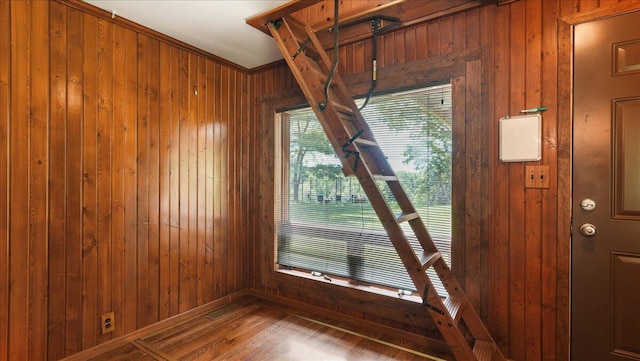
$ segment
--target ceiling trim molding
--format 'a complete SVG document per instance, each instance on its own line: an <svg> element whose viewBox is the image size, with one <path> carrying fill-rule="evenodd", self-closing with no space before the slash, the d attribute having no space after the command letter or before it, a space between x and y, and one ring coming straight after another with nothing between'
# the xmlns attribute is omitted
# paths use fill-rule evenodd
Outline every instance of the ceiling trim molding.
<svg viewBox="0 0 640 361"><path fill-rule="evenodd" d="M79 0L55 0L56 2L69 7L97 17L101 19L150 37L181 49L209 59L217 63L228 66L234 69L248 74L251 70L242 66L222 58L169 36L119 16L113 14L105 10L99 8L89 3Z"/></svg>

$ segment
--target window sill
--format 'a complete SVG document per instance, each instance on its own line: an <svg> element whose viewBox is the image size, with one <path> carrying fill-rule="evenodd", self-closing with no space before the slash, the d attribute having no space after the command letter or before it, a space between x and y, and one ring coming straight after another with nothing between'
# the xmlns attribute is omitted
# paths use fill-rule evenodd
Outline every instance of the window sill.
<svg viewBox="0 0 640 361"><path fill-rule="evenodd" d="M326 278L323 276L315 276L306 271L281 269L275 271L276 274L280 274L302 278L310 281L323 283L339 287L343 287L352 290L356 290L391 298L417 304L422 304L422 298L414 294L412 295L404 295L400 296L397 291L394 291L380 287L364 284L359 284L353 283L348 280L334 277Z"/></svg>

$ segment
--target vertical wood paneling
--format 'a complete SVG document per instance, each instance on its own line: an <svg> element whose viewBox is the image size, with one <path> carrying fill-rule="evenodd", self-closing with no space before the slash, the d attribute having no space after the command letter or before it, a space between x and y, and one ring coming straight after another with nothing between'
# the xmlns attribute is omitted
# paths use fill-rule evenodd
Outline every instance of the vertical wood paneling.
<svg viewBox="0 0 640 361"><path fill-rule="evenodd" d="M213 197L214 205L214 226L213 230L214 240L214 263L217 268L227 266L223 264L223 249L224 241L221 214L224 191L222 189L222 164L221 160L222 156L222 123L221 119L222 115L222 76L220 64L214 64L214 102L213 106L214 114L213 122L214 134L214 142L213 147L216 160L213 165L214 174L213 183L214 195L218 195ZM214 297L219 297L224 294L223 288L225 275L218 272L215 274L213 283L214 291Z"/></svg>
<svg viewBox="0 0 640 361"><path fill-rule="evenodd" d="M214 199L218 197L214 191L214 185L215 181L214 172L215 156L214 139L215 109L216 105L215 101L216 97L215 80L215 64L210 61L206 61L206 95L207 99L206 116L206 121L204 124L204 132L205 152L203 161L204 163L205 190L204 188L205 202L205 225L205 269L202 282L205 285L204 290L204 296L205 300L212 300L216 298L215 295L214 271L217 265L214 261L215 238L214 229L215 224Z"/></svg>
<svg viewBox="0 0 640 361"><path fill-rule="evenodd" d="M394 51L393 64L401 64L405 63L405 52L406 54L405 47L405 32L403 31L393 32L393 36L389 36L389 39L393 39Z"/></svg>
<svg viewBox="0 0 640 361"><path fill-rule="evenodd" d="M452 51L457 52L461 51L467 48L467 43L466 38L468 34L467 29L467 21L466 13L461 13L453 16L452 33ZM473 32L473 29L479 29L476 27L471 27L472 31L469 33Z"/></svg>
<svg viewBox="0 0 640 361"><path fill-rule="evenodd" d="M220 210L219 215L221 222L220 240L229 239L229 229L226 222L229 216L229 208L228 201L229 183L228 179L229 175L228 168L223 165L228 164L229 155L228 130L229 122L228 124L230 103L229 94L225 91L220 91L220 114L217 120L219 125L220 149L220 173L218 179L220 186L220 192L223 196L220 203ZM225 242L220 242L220 247L221 261L219 265L224 269L229 268L229 244ZM220 83L221 89L230 89L229 74L229 68L223 65L220 69ZM221 294L226 294L228 290L229 275L224 273L220 279L220 290Z"/></svg>
<svg viewBox="0 0 640 361"><path fill-rule="evenodd" d="M30 137L33 141L30 147L30 192L29 196L31 200L30 211L30 229L29 238L30 244L29 267L30 289L29 293L30 305L29 315L32 324L38 323L42 327L29 327L29 357L34 358L45 358L47 354L47 330L44 325L48 325L48 269L49 265L48 246L49 216L48 212L49 164L49 144L40 140L49 138L49 106L50 102L48 97L39 96L44 88L49 90L49 5L43 2L33 2L33 30L32 35L31 88L30 133Z"/></svg>
<svg viewBox="0 0 640 361"><path fill-rule="evenodd" d="M29 233L29 222L30 204L28 184L29 174L29 140L30 84L29 79L30 75L31 45L30 37L32 24L30 3L24 2L11 3L11 19L24 25L11 27L11 43L15 44L11 51L11 105L10 119L22 119L21 123L11 121L10 138L23 140L19 142L10 142L10 194L9 209L21 212L11 212L9 220L9 313L10 317L9 322L9 359L28 359L29 317Z"/></svg>
<svg viewBox="0 0 640 361"><path fill-rule="evenodd" d="M124 140L125 128L125 92L127 80L126 75L126 32L122 27L113 26L113 58L112 62L113 84L113 117L111 121L112 141L111 170L112 176L111 191L112 213L111 217L112 255L111 271L112 283L112 309L114 313L116 328L113 336L120 336L124 334L124 296L126 292L124 287L125 251L125 214L124 210L126 200L124 184L124 178L126 173L125 164Z"/></svg>
<svg viewBox="0 0 640 361"><path fill-rule="evenodd" d="M97 230L97 155L96 143L97 135L97 54L98 20L94 17L84 14L84 56L83 71L86 75L84 85L84 104L82 116L82 173L83 177L82 186L82 284L82 315L98 315L97 304L98 300L97 289L97 243L98 239ZM97 317L82 317L82 348L88 348L97 344L97 331L99 327Z"/></svg>
<svg viewBox="0 0 640 361"><path fill-rule="evenodd" d="M481 279L487 281L483 289L495 289L494 285L503 281L505 276L494 272L494 265L491 249L486 240L494 240L492 225L494 221L494 213L489 200L495 199L495 192L491 186L495 180L491 172L483 172L480 189L484 189L484 198L481 209L484 214L484 227L481 227L482 233L483 253L484 261L481 261ZM489 29L474 36L468 35L473 31L466 31L465 35L467 46L474 48L477 40L479 44L484 44L480 64L482 74L492 74L492 67L489 60L493 58L495 40L492 34L494 24L491 20L485 23L484 19L491 17L491 11L486 7L470 12L465 15L470 26L465 26L465 30L477 28L477 24L483 23ZM498 137L495 131L495 121L488 121L482 128L483 150L481 156L483 167L488 168L491 163L498 155L496 147ZM490 119L494 112L493 95L495 91L494 82L489 82L481 79L483 85L481 86L482 92L479 102L481 119ZM493 309L491 307L493 294L482 297L479 311L488 327L491 320L490 314ZM500 340L496 336L494 340Z"/></svg>
<svg viewBox="0 0 640 361"><path fill-rule="evenodd" d="M492 4L385 34L380 39L378 70L383 75L386 67L472 49L482 49L482 64L468 67L467 78L454 78L454 87L466 86L472 76L480 85L482 94L466 94L477 99L476 104L467 104L467 110L454 112L466 118L465 130L457 130L458 134L469 134L465 165L467 190L471 194L480 191L480 199L463 199L465 210L456 217L467 217L465 229L457 232L465 237L466 246L453 258L454 265L463 262L467 290L478 305L489 329L502 349L513 359L532 360L567 359L568 331L568 230L557 228L567 223L568 198L558 190L565 191L570 180L568 173L558 174L559 166L566 167L570 159L568 142L559 131L566 128L568 119L558 119L558 74L568 69L558 69L559 50L570 51L570 44L558 43L558 18L617 5L619 0L564 0L560 1L526 0L498 6ZM551 188L540 190L524 189L524 165L520 163L501 163L498 159L498 120L505 115L517 115L522 108L544 106L550 109L543 113L543 157L540 163L550 166ZM273 93L289 94L296 86L283 86L278 65L252 75L252 90L259 103L264 95L273 100ZM368 69L357 66L367 55L368 39L340 49L341 60L355 64L341 64L342 76L357 75L363 79ZM260 289L271 260L265 258L258 245L254 245L256 278L254 285ZM326 15L326 1L301 12L301 18L312 24ZM289 295L300 301L322 305L330 310L333 306L314 299ZM269 208L258 202L254 207L262 211L253 220L258 224ZM285 294L282 290L261 288L274 294ZM255 139L271 135L264 129ZM355 8L356 4L343 4L344 10ZM479 223L470 221L480 211ZM261 196L269 198L271 194L268 188ZM260 107L252 111L262 118ZM364 55L359 49L360 43L365 47ZM273 146L263 140L263 147ZM268 172L262 175L269 183Z"/></svg>
<svg viewBox="0 0 640 361"><path fill-rule="evenodd" d="M245 143L239 130L248 120L243 109L249 104L245 84L248 76L239 70L162 41L143 32L125 28L105 14L102 18L54 1L30 2L0 2L0 177L3 181L0 195L0 361L58 359L248 287L244 275L246 247L237 239L247 235L240 230L247 217L247 205L239 193L246 188L239 175ZM115 332L102 336L99 323L101 314L112 311L115 315Z"/></svg>
<svg viewBox="0 0 640 361"><path fill-rule="evenodd" d="M509 272L510 276L509 293L509 321L510 329L509 338L513 340L525 340L526 332L526 307L525 303L526 273L525 213L524 182L524 165L520 163L514 163L502 166L508 167L509 225L508 241L510 245L509 254ZM525 104L525 48L525 2L521 1L510 6L511 15L510 50L510 70L509 77L510 83L509 102L507 114L518 114ZM526 359L525 342L513 342L510 346L510 357L517 359Z"/></svg>
<svg viewBox="0 0 640 361"><path fill-rule="evenodd" d="M10 2L0 2L0 180L1 184L0 189L0 359L8 359L9 317L9 271L10 267L8 250L10 245L9 220L9 196L10 192L9 169L10 160L9 156L10 148L9 140L10 134L10 107L11 99L10 94L11 22Z"/></svg>
<svg viewBox="0 0 640 361"><path fill-rule="evenodd" d="M493 289L488 293L491 301L488 318L488 327L493 333L494 337L505 354L510 354L508 332L511 327L509 321L509 294L511 289L509 267L509 262L503 261L509 258L510 246L508 233L509 229L509 196L500 190L508 189L508 167L495 167L492 178L494 187L497 191L493 199L493 203L490 207L493 213L493 220L490 231L491 236L489 245L492 250L489 265L493 281ZM508 84L509 78L503 74L510 74L510 36L508 32L497 32L495 36L492 31L489 36L495 40L493 64L493 72L491 76L495 78L495 90L492 101L496 110L493 115L508 112L509 104ZM502 6L495 10L495 23L510 23L510 8ZM493 134L498 132L498 122L494 120Z"/></svg>
<svg viewBox="0 0 640 361"><path fill-rule="evenodd" d="M453 40L454 36L453 27L453 16L448 16L440 20L440 37L439 41L440 45L440 54L449 54L453 49Z"/></svg>
<svg viewBox="0 0 640 361"><path fill-rule="evenodd" d="M169 248L170 252L169 257L170 270L169 301L170 302L169 311L170 316L177 315L180 311L180 286L182 265L180 254L181 250L180 245L180 168L180 125L181 97L180 78L181 74L180 61L180 50L176 48L170 48L170 66L169 70L171 82L170 88L171 100L171 106L168 124L169 130L169 147L170 151L169 160L169 221L170 243Z"/></svg>
<svg viewBox="0 0 640 361"><path fill-rule="evenodd" d="M57 360L65 356L65 342L55 342L59 340L64 340L65 332L65 292L54 292L66 288L65 276L66 254L65 236L66 230L65 194L66 176L66 142L67 62L66 58L67 28L67 14L66 7L55 2L51 7L51 20L50 24L51 44L51 104L49 137L50 157L50 188L49 219L53 227L49 227L49 291L50 295L48 314L49 314L48 337L49 342L48 359Z"/></svg>
<svg viewBox="0 0 640 361"><path fill-rule="evenodd" d="M550 168L556 170L550 173L550 188L543 193L542 208L542 214L545 218L542 223L541 240L541 329L542 333L541 348L542 352L541 359L559 359L568 358L562 347L556 347L557 343L561 345L570 341L558 336L566 333L558 325L557 311L559 306L556 300L558 296L558 287L557 276L561 271L557 266L558 252L562 253L564 249L568 249L557 235L559 221L558 174L560 167L558 160L558 129L559 117L557 108L551 108L545 115L546 121L543 125L543 138L547 144L543 147L544 151L543 157ZM558 84L559 75L558 60L558 28L559 4L555 2L542 2L542 29L541 44L542 62L541 66L542 84L540 104L553 104L558 101L558 88L547 84ZM568 294L568 290L560 290L561 293Z"/></svg>
<svg viewBox="0 0 640 361"><path fill-rule="evenodd" d="M465 169L466 183L465 188L466 194L479 195L474 197L470 196L465 196L465 230L464 239L457 240L460 242L464 241L464 245L459 243L458 247L465 248L465 263L464 267L466 271L465 288L467 296L478 310L481 305L483 280L476 273L481 269L481 263L483 254L482 245L482 225L484 221L484 216L482 210L482 196L481 181L483 176L482 165L482 123L465 121L465 143L464 147L466 155L458 160L465 162ZM480 105L479 107L481 78L480 69L480 61L466 63L465 103L465 119L479 119Z"/></svg>
<svg viewBox="0 0 640 361"><path fill-rule="evenodd" d="M544 221L542 211L542 190L530 189L525 192L525 204L526 208L525 221L525 264L526 270L525 283L526 326L525 336L526 342L525 351L527 360L541 360L541 282L541 250L542 244L541 231ZM529 1L525 3L526 23L526 33L525 86L526 90L524 108L535 107L541 105L541 59L542 1Z"/></svg>
<svg viewBox="0 0 640 361"><path fill-rule="evenodd" d="M198 59L195 55L190 53L188 57L189 65L189 93L187 127L187 162L188 178L187 189L188 199L184 200L188 203L188 241L189 245L188 258L189 295L188 309L197 306L198 260L197 235L198 231L197 227L198 223L198 209L197 166L198 162L197 155L198 98L196 94L198 74Z"/></svg>
<svg viewBox="0 0 640 361"><path fill-rule="evenodd" d="M239 156L237 177L238 201L238 210L236 220L236 226L239 231L237 238L241 241L237 243L237 255L236 264L245 262L243 258L247 259L250 258L243 255L243 250L249 249L250 243L250 232L248 222L240 221L250 219L249 206L250 198L248 193L250 189L248 186L249 179L256 177L252 175L257 173L254 164L249 163L249 153L254 143L250 142L250 138L251 127L250 122L251 116L249 110L253 104L248 98L250 91L248 82L249 78L247 74L235 73L238 78L239 86L238 92L243 95L238 102L238 107L240 111L239 118L242 120L238 123L239 141ZM235 285L235 290L237 291L249 286L249 277L250 267L243 267Z"/></svg>
<svg viewBox="0 0 640 361"><path fill-rule="evenodd" d="M234 98L228 97L226 103L229 104L226 118L227 128L227 162L229 170L225 178L227 181L227 190L228 198L226 203L228 207L227 217L228 221L228 239L237 239L237 226L235 222L237 215L237 191L238 180L236 176L235 170L238 163L237 158L239 153L237 147L238 143L237 122L233 120L238 118L239 110L239 98ZM238 250L240 243L239 241L231 243L228 248L228 260L230 265L235 264L238 258ZM229 70L228 75L228 88L231 94L237 93L238 87L236 73ZM233 272L228 274L228 285L227 292L232 292L236 290L235 288L239 273Z"/></svg>
<svg viewBox="0 0 640 361"><path fill-rule="evenodd" d="M525 332L526 346L525 350L528 359L537 361L541 359L541 304L541 257L542 239L541 234L543 217L542 212L542 190L536 189L525 190L525 205L527 210L525 217L525 246L526 255L525 296L526 314L525 319L526 325ZM539 106L534 104L540 104L541 82L541 66L540 62L542 25L542 2L525 2L526 24L526 31L525 36L526 40L525 79L526 88L525 101L525 108Z"/></svg>
<svg viewBox="0 0 640 361"><path fill-rule="evenodd" d="M65 239L66 245L66 288L65 292L66 310L66 331L65 346L66 355L82 350L82 337L83 333L82 322L83 316L82 307L83 297L82 288L83 282L82 259L83 252L82 245L82 183L83 179L82 168L82 147L84 76L83 70L84 52L84 16L80 11L68 9L67 38L67 105L66 164L66 217L67 223Z"/></svg>
<svg viewBox="0 0 640 361"><path fill-rule="evenodd" d="M423 59L427 57L428 47L428 27L427 23L422 23L415 26L416 36L416 59Z"/></svg>
<svg viewBox="0 0 640 361"><path fill-rule="evenodd" d="M464 121L466 114L466 107L454 107L452 110L452 138L454 145L465 140L467 128ZM452 152L452 172L459 175L466 181L467 177L466 172L465 152L463 147L453 147ZM466 247L459 247L460 252L456 252L451 255L451 266L459 280L461 286L465 287L465 280L464 273L458 270L464 269L466 256ZM451 79L452 91L452 104L464 104L466 97L466 77L461 76ZM464 194L452 193L452 216L455 219L465 219L465 213L466 198ZM460 240L467 239L465 222L456 222L452 224L452 234L456 234Z"/></svg>
<svg viewBox="0 0 640 361"><path fill-rule="evenodd" d="M0 177L0 312L0 360L56 359L248 287L252 269L261 270L265 261L255 249L252 255L263 264L249 264L248 242L260 238L259 222L264 210L258 200L261 168L260 138L268 133L258 127L261 116L260 96L297 88L291 73L281 65L250 75L134 30L124 28L107 15L99 18L57 2L0 2ZM551 359L566 354L566 306L557 294L567 294L566 275L557 274L567 256L566 240L557 238L559 200L565 200L555 188L569 180L554 178L558 162L567 162L558 155L557 82L557 18L614 4L613 0L526 1L500 6L490 5L386 34L380 38L379 72L383 67L483 47L482 66L471 65L468 70L488 93L478 96L478 110L466 111L467 131L490 129L470 145L482 153L467 161L479 181L466 178L467 185L484 189L488 198L465 204L490 220L465 230L475 241L467 245L466 261L467 283L489 278L489 285L472 283L471 289L496 340L515 359ZM522 165L500 163L495 159L497 118L539 103L550 108L545 112L543 162L551 167L551 190L524 191ZM355 75L371 71L371 40L365 40L341 49L341 69ZM332 3L328 0L302 12L313 23L333 17ZM112 335L100 336L99 315L112 309L116 316L116 330ZM378 2L364 1L343 4L349 11ZM358 309L343 312L364 317Z"/></svg>
<svg viewBox="0 0 640 361"><path fill-rule="evenodd" d="M173 80L170 71L160 71L159 86L160 91L159 98L159 146L159 217L159 288L158 313L159 319L167 319L171 314L171 277L172 273L171 256L171 235L171 192L171 167L170 159L172 148L171 137L171 126L172 92L171 85ZM171 52L168 44L160 43L159 48L159 69L171 69Z"/></svg>
<svg viewBox="0 0 640 361"><path fill-rule="evenodd" d="M97 123L96 127L97 157L96 161L97 181L97 253L98 257L97 266L97 285L98 289L97 304L97 313L101 315L113 310L112 297L112 253L112 186L112 145L113 141L112 134L113 104L113 52L112 45L113 41L112 24L100 19L98 23L97 66ZM108 334L99 336L97 344L110 339L112 335Z"/></svg>
<svg viewBox="0 0 640 361"><path fill-rule="evenodd" d="M180 55L180 79L179 77L180 91L179 160L179 169L184 169L188 171L179 172L179 227L180 231L179 238L180 271L179 292L179 313L188 310L190 306L190 289L191 281L189 273L189 209L188 205L189 199L189 177L188 168L189 160L188 156L189 148L188 130L189 106L189 94L194 90L190 87L189 80L189 54L181 50Z"/></svg>
<svg viewBox="0 0 640 361"><path fill-rule="evenodd" d="M30 244L29 267L30 271L29 316L31 324L38 323L48 325L48 234L49 221L48 217L49 159L49 122L50 98L48 92L41 90L49 88L49 5L42 2L34 2L32 6L33 16L33 30L31 36L31 92L29 96L31 101L30 116L30 164L29 195L31 203L29 207L30 219L30 227L29 240ZM29 357L33 358L47 354L47 333L44 328L34 327L29 327Z"/></svg>
<svg viewBox="0 0 640 361"><path fill-rule="evenodd" d="M466 45L466 49L473 49L481 46L481 42L480 39L481 35L480 18L479 14L480 10L476 9L467 12L465 19L466 27L465 25ZM454 37L456 30L454 27Z"/></svg>
<svg viewBox="0 0 640 361"><path fill-rule="evenodd" d="M123 187L125 196L124 209L124 240L125 244L124 255L124 293L123 330L125 334L137 329L138 312L137 307L138 284L137 273L138 256L136 243L138 230L137 200L134 196L137 192L137 175L138 171L137 160L137 120L138 114L137 110L138 78L138 54L137 45L138 37L135 32L127 30L125 36L125 70L124 107L123 150L124 158Z"/></svg>
<svg viewBox="0 0 640 361"><path fill-rule="evenodd" d="M580 11L580 5L581 1L589 1L587 0L566 0L564 1L559 1L560 9L560 16L566 16L571 15Z"/></svg>
<svg viewBox="0 0 640 361"><path fill-rule="evenodd" d="M243 72L113 23L107 15L102 19L58 2L1 2L0 7L0 173L0 230L0 360L58 359L247 287L243 259L246 254L243 226L246 209L239 194L243 189L239 182L244 171L234 168L243 166L241 131L248 119L243 109L248 102ZM115 312L115 333L101 335L99 321L101 313Z"/></svg>
<svg viewBox="0 0 640 361"><path fill-rule="evenodd" d="M580 0L579 11L581 12L585 12L592 11L598 8L600 0L593 1L593 0L590 1L586 0Z"/></svg>
<svg viewBox="0 0 640 361"><path fill-rule="evenodd" d="M206 195L206 178L205 174L206 146L205 138L207 117L207 97L208 95L206 83L207 79L207 74L206 59L200 58L197 65L197 103L198 109L196 142L197 150L196 180L198 193L202 192ZM203 279L206 268L206 245L205 241L206 227L206 199L199 196L196 202L197 214L196 238L197 244L198 261L197 266L197 305L201 305L206 302L207 296Z"/></svg>
<svg viewBox="0 0 640 361"><path fill-rule="evenodd" d="M150 88L150 72L149 68L151 59L149 45L150 41L148 36L138 34L138 65L137 112L138 116L137 121L137 188L137 237L136 241L137 245L137 327L145 326L149 324L147 308L151 301L149 297L149 246L150 242L149 233L149 159L151 155L149 151L149 130L151 101Z"/></svg>
<svg viewBox="0 0 640 361"><path fill-rule="evenodd" d="M159 41L150 38L149 45L149 104L148 127L148 146L146 151L149 155L148 160L148 218L148 290L146 310L146 321L150 324L159 321L160 291L159 287L160 279L160 233L159 229L160 221L160 192L159 175L160 171L159 148L160 138L159 111L159 86L161 69L159 65Z"/></svg>

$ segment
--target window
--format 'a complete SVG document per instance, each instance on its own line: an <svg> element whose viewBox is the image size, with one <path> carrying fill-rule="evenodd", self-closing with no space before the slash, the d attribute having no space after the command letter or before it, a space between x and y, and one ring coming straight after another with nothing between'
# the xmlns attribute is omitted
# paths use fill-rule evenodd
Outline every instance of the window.
<svg viewBox="0 0 640 361"><path fill-rule="evenodd" d="M307 108L279 114L281 134L276 138L281 152L276 156L281 168L276 202L277 262L280 268L300 269L328 276L337 276L360 282L408 290L416 289L357 180L343 175L340 162L311 109ZM446 84L399 93L394 93L373 97L362 112L387 157L445 259L449 259L451 239L451 176L452 142L451 85ZM381 188L392 208L400 210L389 191ZM408 223L403 228L408 238L420 249ZM387 187L383 181L380 187Z"/></svg>

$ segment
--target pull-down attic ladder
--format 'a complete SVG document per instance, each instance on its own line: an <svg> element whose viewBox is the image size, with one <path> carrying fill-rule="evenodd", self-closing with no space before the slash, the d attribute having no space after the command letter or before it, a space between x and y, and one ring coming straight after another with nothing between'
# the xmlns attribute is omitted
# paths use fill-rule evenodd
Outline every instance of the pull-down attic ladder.
<svg viewBox="0 0 640 361"><path fill-rule="evenodd" d="M330 72L331 62L311 27L287 15L269 24L270 31L323 128L329 140L342 162L344 174L356 176L386 231L423 301L426 310L433 319L457 360L465 361L469 360L498 361L506 360L468 299L432 240L423 222L409 199L350 94L338 74L334 74L331 87L326 90L329 98L325 97L325 84ZM395 215L375 181L385 181L403 211ZM402 222L408 221L422 248L415 250L406 237L401 227ZM444 298L438 295L427 272L432 267L448 293Z"/></svg>

